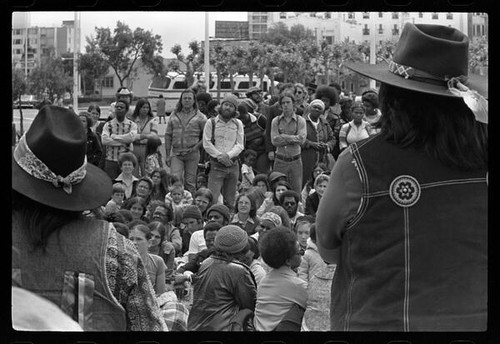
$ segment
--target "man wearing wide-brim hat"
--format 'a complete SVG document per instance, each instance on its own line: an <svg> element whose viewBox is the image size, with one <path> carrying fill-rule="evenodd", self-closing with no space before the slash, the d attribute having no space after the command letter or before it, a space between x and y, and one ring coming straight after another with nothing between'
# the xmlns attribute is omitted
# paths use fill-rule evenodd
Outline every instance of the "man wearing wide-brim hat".
<svg viewBox="0 0 500 344"><path fill-rule="evenodd" d="M468 74L468 37L454 28L437 25L418 25L406 23L392 59L388 65L351 64L346 67L381 82L379 98L381 110L380 133L352 145L341 153L333 169L330 181L317 211L317 227L318 247L323 259L338 265L332 289L331 314L331 329L342 331L485 331L487 322L487 222L488 120L487 81Z"/></svg>
<svg viewBox="0 0 500 344"><path fill-rule="evenodd" d="M79 117L72 110L48 105L40 110L29 129L21 138L12 155L12 285L26 289L56 304L86 331L161 331L167 329L158 305L146 270L137 251L132 243L116 231L113 225L105 221L84 216L82 212L102 206L110 199L112 191L111 179L103 170L87 162L86 156L87 136Z"/></svg>

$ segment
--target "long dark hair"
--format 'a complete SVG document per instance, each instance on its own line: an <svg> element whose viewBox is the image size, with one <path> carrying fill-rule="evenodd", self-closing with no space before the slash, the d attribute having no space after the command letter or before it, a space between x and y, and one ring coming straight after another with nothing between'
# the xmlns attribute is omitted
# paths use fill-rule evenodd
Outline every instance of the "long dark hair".
<svg viewBox="0 0 500 344"><path fill-rule="evenodd" d="M379 94L382 116L380 122L381 134L385 139L402 147L410 147L418 149L423 149L431 156L448 166L462 170L475 170L488 168L488 141L487 124L476 121L472 112L461 98L448 97L431 95L419 92L414 92L382 83Z"/></svg>
<svg viewBox="0 0 500 344"><path fill-rule="evenodd" d="M16 220L19 225L18 229L26 231L30 246L35 251L39 249L45 252L49 238L53 233L57 233L64 225L84 217L80 211L71 211L56 209L37 202L12 189L12 214L13 224Z"/></svg>
<svg viewBox="0 0 500 344"><path fill-rule="evenodd" d="M182 92L176 105L175 112L181 112L182 108L182 96L186 93L191 93L193 94L194 102L193 106L194 110L198 110L198 106L196 96L196 92L192 89L189 88L183 91Z"/></svg>
<svg viewBox="0 0 500 344"><path fill-rule="evenodd" d="M131 117L132 117L133 120L136 120L139 115L140 110L145 104L149 105L148 117L151 119L154 117L151 106L150 102L146 99L144 98L140 98L137 102Z"/></svg>

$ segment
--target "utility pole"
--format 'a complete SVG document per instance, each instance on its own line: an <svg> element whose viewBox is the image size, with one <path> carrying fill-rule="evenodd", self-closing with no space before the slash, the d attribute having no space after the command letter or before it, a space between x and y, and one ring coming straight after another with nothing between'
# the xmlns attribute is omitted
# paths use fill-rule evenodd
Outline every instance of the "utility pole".
<svg viewBox="0 0 500 344"><path fill-rule="evenodd" d="M75 113L78 113L78 77L77 60L77 56L79 44L78 39L79 41L79 27L78 12L74 12L74 18L73 41L73 109Z"/></svg>
<svg viewBox="0 0 500 344"><path fill-rule="evenodd" d="M376 64L376 29L375 16L375 12L369 12L371 25L370 29L371 31L370 38L370 64ZM376 81L372 79L371 78L369 84L371 89L375 89L376 87Z"/></svg>
<svg viewBox="0 0 500 344"><path fill-rule="evenodd" d="M205 39L204 48L205 52L204 57L204 66L205 82L206 92L210 94L210 71L209 60L210 62L209 56L210 52L209 45L209 12L205 12Z"/></svg>

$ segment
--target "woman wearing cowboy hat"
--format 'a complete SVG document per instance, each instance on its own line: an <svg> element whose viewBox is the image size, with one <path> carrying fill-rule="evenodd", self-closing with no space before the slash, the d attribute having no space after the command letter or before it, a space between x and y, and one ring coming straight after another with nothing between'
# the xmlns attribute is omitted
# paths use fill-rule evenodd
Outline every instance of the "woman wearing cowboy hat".
<svg viewBox="0 0 500 344"><path fill-rule="evenodd" d="M381 132L343 151L333 169L328 187L318 209L317 222L318 245L323 259L329 262L338 261L338 269L332 288L331 329L342 331L485 331L487 322L487 188L488 152L486 82L475 82L468 73L468 38L455 28L437 25L418 25L407 23L398 42L393 59L389 65L349 65L350 69L381 82L379 97L382 116L380 120Z"/></svg>
<svg viewBox="0 0 500 344"><path fill-rule="evenodd" d="M13 154L12 167L12 284L33 292L53 302L76 321L86 331L161 331L167 329L155 299L153 290L140 256L131 242L117 232L113 225L105 221L82 216L83 211L101 206L110 198L112 189L111 180L103 170L87 162L86 157L87 136L77 115L70 110L54 106L45 106L39 112L30 128L21 139Z"/></svg>

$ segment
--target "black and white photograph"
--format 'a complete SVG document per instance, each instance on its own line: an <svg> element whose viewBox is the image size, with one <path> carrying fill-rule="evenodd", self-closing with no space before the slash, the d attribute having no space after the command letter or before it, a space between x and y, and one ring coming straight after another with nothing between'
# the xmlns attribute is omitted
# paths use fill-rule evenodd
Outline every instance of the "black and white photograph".
<svg viewBox="0 0 500 344"><path fill-rule="evenodd" d="M350 333L473 333L455 339L474 341L474 334L491 330L489 273L488 188L488 105L489 23L494 18L485 12L362 12L291 12L278 10L269 12L215 11L14 11L11 16L12 108L12 304L11 323L17 334L40 332L191 332L225 332L282 333L285 337L316 335L334 340Z"/></svg>

